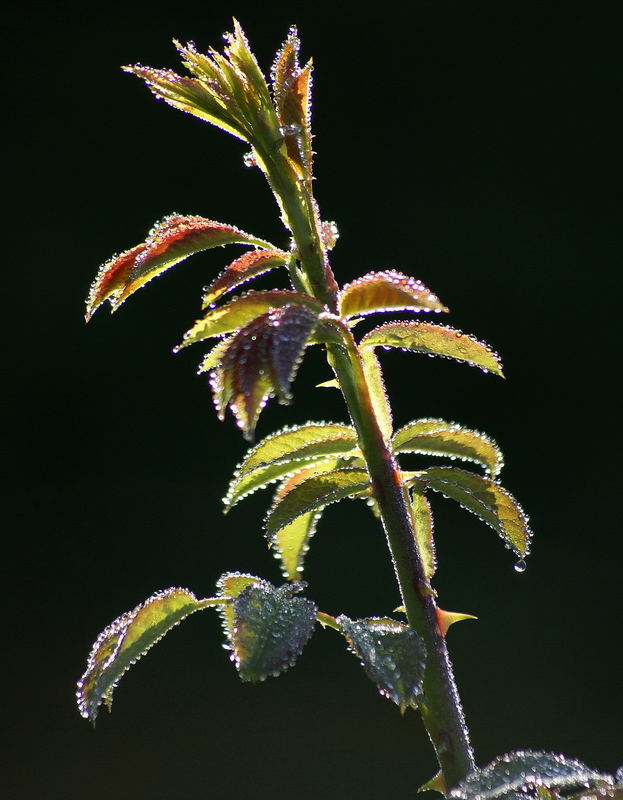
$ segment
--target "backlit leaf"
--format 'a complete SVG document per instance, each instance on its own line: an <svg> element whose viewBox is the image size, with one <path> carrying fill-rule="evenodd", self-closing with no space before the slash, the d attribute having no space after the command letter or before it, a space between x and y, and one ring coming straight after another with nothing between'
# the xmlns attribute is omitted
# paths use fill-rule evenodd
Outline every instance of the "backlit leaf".
<svg viewBox="0 0 623 800"><path fill-rule="evenodd" d="M179 75L172 70L151 68L140 65L124 67L124 71L131 73L142 79L157 99L161 99L171 106L208 122L247 142L250 134L243 121L238 115L232 113L231 104L225 103L223 95L213 90L203 81Z"/></svg>
<svg viewBox="0 0 623 800"><path fill-rule="evenodd" d="M263 585L269 587L272 585L262 579L247 573L232 572L221 575L217 582L217 596L223 600L235 600L248 586ZM229 643L234 633L234 622L235 618L233 601L230 603L222 603L219 607L219 613L221 617L224 632Z"/></svg>
<svg viewBox="0 0 623 800"><path fill-rule="evenodd" d="M344 616L339 616L336 620L352 651L359 659L367 675L377 686L381 694L396 703L403 713L416 699L422 693L426 656L425 644L418 634L407 626L394 620L372 618L357 620L352 620Z"/></svg>
<svg viewBox="0 0 623 800"><path fill-rule="evenodd" d="M418 322L396 322L383 325L373 330L364 336L360 344L363 347L393 347L458 360L502 376L501 362L499 356L486 345L473 337L450 327Z"/></svg>
<svg viewBox="0 0 623 800"><path fill-rule="evenodd" d="M238 425L243 431L246 438L251 439L260 412L269 397L276 393L283 402L290 399L290 383L294 378L308 338L317 320L317 311L298 305L272 310L257 317L235 334L220 360L220 364L213 370L211 380L218 417L223 420L226 407L230 406Z"/></svg>
<svg viewBox="0 0 623 800"><path fill-rule="evenodd" d="M413 523L418 550L424 569L425 578L430 581L436 570L436 554L434 540L434 532L432 512L422 486L416 485L411 494L411 506Z"/></svg>
<svg viewBox="0 0 623 800"><path fill-rule="evenodd" d="M230 641L233 658L242 681L260 681L270 676L276 676L293 664L312 634L316 619L317 608L313 602L305 598L294 596L294 592L299 590L298 586L286 585L276 588L265 581L249 586L240 593L233 603L234 618L233 631Z"/></svg>
<svg viewBox="0 0 623 800"><path fill-rule="evenodd" d="M210 371L217 367L221 362L234 337L233 335L221 340L205 355L197 370L198 374L202 374Z"/></svg>
<svg viewBox="0 0 623 800"><path fill-rule="evenodd" d="M150 280L189 256L214 247L237 243L272 248L270 244L234 227L197 216L187 216L171 215L155 225L145 242L111 259L101 267L91 288L87 301L87 320L105 300L109 300L113 310L117 309L126 298Z"/></svg>
<svg viewBox="0 0 623 800"><path fill-rule="evenodd" d="M282 528L294 521L297 517L314 510L319 510L330 504L347 497L354 497L364 495L369 490L369 477L365 470L356 468L336 469L328 474L321 474L310 477L293 487L273 505L266 519L266 529L270 540Z"/></svg>
<svg viewBox="0 0 623 800"><path fill-rule="evenodd" d="M269 310L283 307L290 304L297 304L316 310L318 314L322 309L322 305L311 297L301 293L285 290L266 290L268 291L249 292L233 299L225 305L209 310L205 316L196 322L184 335L182 343L175 350L179 350L204 339L230 333L239 329Z"/></svg>
<svg viewBox="0 0 623 800"><path fill-rule="evenodd" d="M87 663L87 669L78 684L77 695L78 706L82 716L94 722L100 705L104 700L110 708L113 691L118 681L128 669L173 627L186 617L198 610L220 604L220 600L216 598L198 600L188 589L172 588L156 593L131 611L122 615L103 631L94 644Z"/></svg>
<svg viewBox="0 0 623 800"><path fill-rule="evenodd" d="M339 295L339 314L344 317L362 316L373 313L396 310L431 311L449 311L430 290L420 281L393 270L386 271L369 273L344 286Z"/></svg>
<svg viewBox="0 0 623 800"><path fill-rule="evenodd" d="M594 771L578 760L568 758L558 754L529 750L514 752L497 757L488 765L471 773L457 786L449 792L448 797L457 800L495 800L509 795L515 797L531 789L543 788L560 790L590 784L608 786L614 782L610 776Z"/></svg>
<svg viewBox="0 0 623 800"><path fill-rule="evenodd" d="M288 158L300 177L311 179L312 156L310 122L312 61L300 69L298 58L300 43L294 26L290 31L286 41L277 55L271 73L273 84L273 95Z"/></svg>
<svg viewBox="0 0 623 800"><path fill-rule="evenodd" d="M498 533L509 547L515 551L522 558L528 554L531 534L528 524L528 518L512 495L492 480L471 472L451 467L436 467L418 473L418 479L445 496L458 502L465 508L478 516Z"/></svg>
<svg viewBox="0 0 623 800"><path fill-rule="evenodd" d="M420 419L408 424L396 432L392 440L392 449L394 453L411 452L456 458L480 464L495 478L503 467L503 456L497 444L490 438L484 434L441 419Z"/></svg>
<svg viewBox="0 0 623 800"><path fill-rule="evenodd" d="M274 535L270 543L279 561L284 576L290 581L298 581L302 578L304 558L309 548L309 543L315 532L322 511L313 511L296 517L294 521L278 530Z"/></svg>
<svg viewBox="0 0 623 800"><path fill-rule="evenodd" d="M210 306L224 294L248 281L277 267L283 266L290 258L289 254L279 250L264 250L258 249L246 253L228 266L215 281L205 288L201 307L206 308Z"/></svg>
<svg viewBox="0 0 623 800"><path fill-rule="evenodd" d="M228 508L250 493L265 486L312 461L316 461L335 454L345 454L353 452L357 447L357 434L351 426L332 423L309 423L292 428L287 428L264 439L249 451L237 469L224 501Z"/></svg>
<svg viewBox="0 0 623 800"><path fill-rule="evenodd" d="M363 348L360 352L361 354L362 364L376 417L384 437L388 442L392 434L393 426L392 413L384 383L382 370L373 348Z"/></svg>

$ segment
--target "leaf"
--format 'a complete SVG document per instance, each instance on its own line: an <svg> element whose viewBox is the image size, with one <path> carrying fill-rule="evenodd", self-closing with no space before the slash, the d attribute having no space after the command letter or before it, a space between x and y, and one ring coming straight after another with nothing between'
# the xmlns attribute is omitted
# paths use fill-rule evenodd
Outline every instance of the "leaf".
<svg viewBox="0 0 623 800"><path fill-rule="evenodd" d="M436 570L436 553L433 532L434 532L432 512L422 486L416 485L413 489L411 495L411 510L417 548L423 565L425 578L430 581Z"/></svg>
<svg viewBox="0 0 623 800"><path fill-rule="evenodd" d="M205 355L197 370L198 374L202 374L210 371L218 367L222 360L234 337L234 334L221 340Z"/></svg>
<svg viewBox="0 0 623 800"><path fill-rule="evenodd" d="M214 247L237 243L271 248L270 244L234 227L197 216L170 215L154 226L145 242L113 258L101 266L87 299L87 321L101 304L108 299L114 311L134 292L150 280L189 256Z"/></svg>
<svg viewBox="0 0 623 800"><path fill-rule="evenodd" d="M415 700L421 694L426 660L426 646L417 633L406 625L390 619L371 618L359 620L352 620L342 615L337 618L337 622L352 651L359 659L368 677L377 684L380 693L398 705L403 713Z"/></svg>
<svg viewBox="0 0 623 800"><path fill-rule="evenodd" d="M263 250L259 249L247 252L230 264L209 286L205 288L201 307L206 308L210 306L224 294L246 282L277 267L282 266L287 263L290 257L288 253L280 250Z"/></svg>
<svg viewBox="0 0 623 800"><path fill-rule="evenodd" d="M114 688L124 673L173 627L195 611L221 603L218 598L199 600L188 589L171 588L156 593L131 611L122 615L102 632L94 644L89 657L86 671L78 683L77 700L80 714L94 723L103 699L110 708Z"/></svg>
<svg viewBox="0 0 623 800"><path fill-rule="evenodd" d="M360 496L366 493L369 488L369 476L365 470L353 468L335 470L328 474L315 475L294 486L288 493L278 499L270 510L266 519L266 527L267 535L272 539L277 532L300 516L314 510L319 510L330 504L345 498Z"/></svg>
<svg viewBox="0 0 623 800"><path fill-rule="evenodd" d="M408 424L395 433L392 442L393 453L410 452L452 457L480 464L495 478L503 466L503 457L497 443L484 434L441 419L420 419Z"/></svg>
<svg viewBox="0 0 623 800"><path fill-rule="evenodd" d="M386 391L381 368L373 348L366 348L360 350L363 369L370 394L373 408L382 433L386 440L390 440L393 430L393 422L391 408Z"/></svg>
<svg viewBox="0 0 623 800"><path fill-rule="evenodd" d="M263 580L260 584L250 585L241 592L233 603L234 618L233 633L230 639L233 658L242 681L260 681L271 675L276 676L293 664L312 634L316 619L317 607L308 599L292 595L303 587L287 585L277 588Z"/></svg>
<svg viewBox="0 0 623 800"><path fill-rule="evenodd" d="M322 511L311 511L298 517L275 533L270 543L275 552L275 557L279 560L283 575L287 579L294 582L302 580L303 564L305 556L309 548L309 542L315 533L318 522L321 516Z"/></svg>
<svg viewBox="0 0 623 800"><path fill-rule="evenodd" d="M222 421L227 405L230 406L238 424L247 439L251 439L260 412L269 397L276 393L283 403L290 399L289 388L299 365L307 340L316 323L317 312L303 306L293 305L268 312L256 318L234 336L221 359L220 365L213 371L211 381L217 413Z"/></svg>
<svg viewBox="0 0 623 800"><path fill-rule="evenodd" d="M333 423L308 423L304 425L284 429L264 439L247 453L244 459L237 468L224 501L227 508L231 507L244 497L308 463L336 454L352 453L357 447L357 434L351 426Z"/></svg>
<svg viewBox="0 0 623 800"><path fill-rule="evenodd" d="M430 290L420 281L393 270L371 272L344 286L339 295L339 314L343 317L363 316L373 313L400 310L447 312L448 310Z"/></svg>
<svg viewBox="0 0 623 800"><path fill-rule="evenodd" d="M272 585L260 578L247 573L233 572L222 574L217 582L217 596L223 600L233 600L239 596L244 590L250 586L261 585L271 586ZM222 603L218 608L221 618L224 632L228 641L231 641L234 631L234 625L235 619L233 603Z"/></svg>
<svg viewBox="0 0 623 800"><path fill-rule="evenodd" d="M529 552L531 533L528 524L528 518L513 496L494 481L471 472L451 467L436 467L417 473L419 479L448 498L456 500L461 506L475 514L496 531L510 548L523 559Z"/></svg>
<svg viewBox="0 0 623 800"><path fill-rule="evenodd" d="M275 104L288 159L300 177L311 179L312 157L310 117L311 103L311 81L312 65L311 60L302 70L299 65L298 56L300 45L296 28L292 26L286 41L277 55L271 71Z"/></svg>
<svg viewBox="0 0 623 800"><path fill-rule="evenodd" d="M476 770L449 792L448 797L457 800L492 800L516 792L521 793L528 789L541 787L558 790L585 784L612 785L612 778L589 768L582 762L552 753L528 750L524 751L520 750L497 757L484 768Z"/></svg>
<svg viewBox="0 0 623 800"><path fill-rule="evenodd" d="M394 347L462 361L486 371L493 372L503 377L499 356L486 345L473 337L450 327L418 322L396 322L383 325L373 330L364 336L360 344L361 347Z"/></svg>
<svg viewBox="0 0 623 800"><path fill-rule="evenodd" d="M223 306L212 309L201 319L196 321L194 325L184 335L182 343L175 350L176 352L194 343L205 339L230 333L239 329L266 312L272 309L282 308L290 304L296 304L316 310L316 315L322 311L322 304L305 294L286 290L269 290L256 292L252 291L235 298Z"/></svg>
<svg viewBox="0 0 623 800"><path fill-rule="evenodd" d="M212 124L244 141L249 141L250 133L238 115L232 113L232 109L227 107L223 95L211 88L206 82L180 75L171 70L134 65L123 67L124 71L135 75L143 80L157 99L161 99L171 106ZM180 47L183 53L191 52Z"/></svg>

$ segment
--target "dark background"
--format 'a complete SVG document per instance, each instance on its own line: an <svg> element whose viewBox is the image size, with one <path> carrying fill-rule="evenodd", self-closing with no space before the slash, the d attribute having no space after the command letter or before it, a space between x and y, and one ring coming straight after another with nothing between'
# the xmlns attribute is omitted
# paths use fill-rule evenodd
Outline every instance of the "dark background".
<svg viewBox="0 0 623 800"><path fill-rule="evenodd" d="M325 219L336 219L342 236L331 259L340 282L372 269L396 268L418 276L453 310L448 322L489 342L504 356L506 382L450 362L397 353L382 355L398 426L420 416L442 416L486 431L500 442L508 460L501 479L529 511L535 535L528 570L520 576L496 535L446 500L435 502L440 567L436 581L442 607L476 613L480 620L453 629L449 641L479 763L518 746L560 751L610 772L622 762L620 653L621 605L619 318L621 175L621 4L549 2L378 4L372 11L338 2L302 5L267 3L26 3L4 12L8 43L3 89L14 145L4 151L11 205L5 220L4 368L8 398L5 521L5 718L8 724L6 797L54 800L192 800L233 797L360 798L407 797L436 770L432 753L416 714L404 716L379 695L335 634L319 630L292 671L257 686L241 685L223 650L216 614L199 614L174 631L122 680L111 717L103 712L95 731L77 715L72 694L92 641L103 626L159 588L180 585L209 596L220 573L238 568L279 581L278 566L266 550L260 523L270 495L259 493L223 518L219 501L245 445L231 422L217 423L206 381L193 375L202 349L171 356L171 349L197 314L200 288L241 250L198 255L137 294L112 320L105 309L85 328L82 303L99 263L142 240L154 221L175 210L223 220L284 245L288 242L260 174L242 167L243 144L152 99L140 82L118 70L126 62L178 68L171 37L217 47L236 14L266 70L292 22L300 26L304 57L315 56L316 193ZM381 533L362 503L344 503L327 511L307 559L309 593L325 611L359 616L389 612L398 600ZM288 423L345 418L338 392L311 389L330 374L317 353L300 370L292 408L268 407L259 424L260 436Z"/></svg>

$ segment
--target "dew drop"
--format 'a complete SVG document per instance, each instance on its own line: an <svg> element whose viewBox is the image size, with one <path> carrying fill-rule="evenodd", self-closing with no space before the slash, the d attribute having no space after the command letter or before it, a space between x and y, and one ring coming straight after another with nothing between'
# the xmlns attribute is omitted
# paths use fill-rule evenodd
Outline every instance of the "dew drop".
<svg viewBox="0 0 623 800"><path fill-rule="evenodd" d="M521 559L515 563L514 568L516 572L521 573L525 572L527 567L525 559L521 558L523 559Z"/></svg>

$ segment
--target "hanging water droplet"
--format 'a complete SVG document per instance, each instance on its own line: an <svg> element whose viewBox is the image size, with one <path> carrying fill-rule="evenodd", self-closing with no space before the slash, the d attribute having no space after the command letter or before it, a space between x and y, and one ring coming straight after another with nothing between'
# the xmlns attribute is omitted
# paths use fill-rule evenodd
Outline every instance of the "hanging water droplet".
<svg viewBox="0 0 623 800"><path fill-rule="evenodd" d="M514 568L516 572L521 573L525 572L527 566L526 563L525 559L521 558L523 559L521 559L515 563Z"/></svg>

